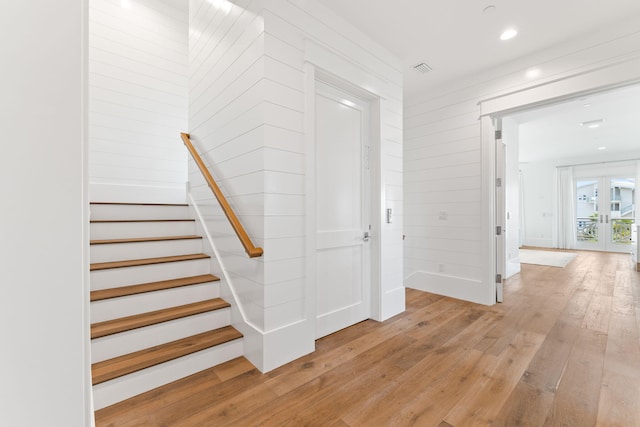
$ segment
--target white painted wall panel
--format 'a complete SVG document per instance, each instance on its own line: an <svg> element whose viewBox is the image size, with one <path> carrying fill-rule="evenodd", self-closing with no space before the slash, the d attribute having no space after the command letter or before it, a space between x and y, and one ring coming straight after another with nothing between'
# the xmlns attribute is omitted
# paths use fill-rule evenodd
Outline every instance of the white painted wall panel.
<svg viewBox="0 0 640 427"><path fill-rule="evenodd" d="M190 0L189 5L190 12L189 65L189 131L195 146L255 244L264 245L264 220L265 201L263 188L264 176L264 86L262 82L264 71L264 26L262 17L257 14L261 1L241 1L228 4L228 11L204 0ZM190 158L189 163L189 178L191 194L203 216L204 224L212 235L214 244L221 255L215 273L226 279L221 284L222 297L233 301L232 288L237 298L232 313L232 321L245 335L247 357L258 367L263 367L264 295L264 260L248 258L198 169ZM243 323L240 309L246 316ZM222 266L227 274L222 275Z"/></svg>
<svg viewBox="0 0 640 427"><path fill-rule="evenodd" d="M2 151L0 158L0 271L2 294L0 298L0 335L3 341L0 368L0 426L90 426L92 421L89 355L88 282L88 200L86 190L86 43L84 39L87 19L85 2L74 0L34 0L15 2L3 2L0 17L0 48L3 64L0 86L0 126L3 132Z"/></svg>
<svg viewBox="0 0 640 427"><path fill-rule="evenodd" d="M521 91L522 99L527 100L526 89L636 58L640 55L640 35L637 31L637 20L627 22L554 47L493 70L471 76L446 86L433 89L428 93L412 93L407 97L405 107L405 149L404 198L406 228L404 273L407 286L479 302L490 302L491 296L482 295L480 283L486 288L491 272L490 262L478 263L478 254L484 254L488 248L481 247L493 227L483 215L491 209L489 200L482 197L481 182L489 183L482 168L483 152L479 117L481 113L479 102L516 91ZM538 63L542 73L536 80L526 79L525 71ZM526 240L530 244L551 241L550 232L532 230L541 240ZM451 258L452 251L460 253L457 260ZM439 219L444 212L447 219Z"/></svg>
<svg viewBox="0 0 640 427"><path fill-rule="evenodd" d="M385 275L385 293L402 287L402 113L401 72L396 59L325 8L315 2L252 0L230 2L225 9L204 0L190 0L189 131L197 148L255 243L264 246L265 256L248 260L192 162L188 165L192 196L202 210L207 225L216 236L216 247L226 255L221 261L229 273L249 322L259 329L263 342L258 344L249 337L247 357L266 371L313 349L314 333L300 337L305 326L300 326L309 316L305 294L305 147L304 137L305 101L304 62L308 57L309 39L322 45L325 50L316 52L320 60L328 51L333 72L386 98L382 102L382 189L387 206L395 208L394 224L387 224L383 237L388 246L385 262L394 264ZM274 329L290 327L294 330L278 354L262 354L260 348L272 348L277 339L281 345L284 335ZM397 301L386 314L393 315L404 308L404 299L399 310Z"/></svg>
<svg viewBox="0 0 640 427"><path fill-rule="evenodd" d="M187 5L179 9L176 2L143 0L130 2L131 8L123 8L118 0L90 0L89 5L89 167L91 199L102 201L185 202L184 184L187 179L186 154L178 134L187 130L187 89L188 23Z"/></svg>
<svg viewBox="0 0 640 427"><path fill-rule="evenodd" d="M267 57L275 61L267 62L267 77L276 79L280 69L288 69L294 75L298 75L297 81L291 80L286 84L304 95L302 70L304 59L354 85L385 97L381 102L380 145L381 181L383 200L379 213L382 218L387 207L394 210L394 223L383 225L381 241L387 252L382 254L381 274L383 295L401 286L402 220L401 192L402 186L402 109L401 74L396 60L341 19L315 2L283 1L266 1L265 6L265 20L265 41ZM403 297L399 309L397 305L387 311L383 308L374 311L374 317L381 319L390 313L395 314L404 308ZM273 125L297 132L302 131L292 119ZM274 102L295 109L291 104L282 104L283 96L278 96ZM282 214L292 213L283 210Z"/></svg>

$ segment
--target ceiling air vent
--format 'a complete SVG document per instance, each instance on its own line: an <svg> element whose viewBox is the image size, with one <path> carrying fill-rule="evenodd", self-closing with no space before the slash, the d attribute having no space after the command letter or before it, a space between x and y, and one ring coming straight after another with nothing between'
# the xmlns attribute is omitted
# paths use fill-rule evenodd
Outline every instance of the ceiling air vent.
<svg viewBox="0 0 640 427"><path fill-rule="evenodd" d="M427 73L433 70L432 69L429 65L423 62L422 63L415 65L413 68L417 71L421 73Z"/></svg>

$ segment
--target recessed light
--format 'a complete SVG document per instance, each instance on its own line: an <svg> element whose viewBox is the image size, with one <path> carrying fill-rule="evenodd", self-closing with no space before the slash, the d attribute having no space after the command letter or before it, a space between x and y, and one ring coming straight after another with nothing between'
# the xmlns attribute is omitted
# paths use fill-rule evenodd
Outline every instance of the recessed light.
<svg viewBox="0 0 640 427"><path fill-rule="evenodd" d="M353 108L356 107L356 104L353 102L349 100L345 99L341 99L340 101L342 104Z"/></svg>
<svg viewBox="0 0 640 427"><path fill-rule="evenodd" d="M597 119L595 120L594 120L582 122L579 124L582 126L592 129L600 127L604 121L603 119Z"/></svg>
<svg viewBox="0 0 640 427"><path fill-rule="evenodd" d="M483 9L482 13L486 14L494 12L496 10L496 6L494 5L488 5Z"/></svg>
<svg viewBox="0 0 640 427"><path fill-rule="evenodd" d="M515 37L518 33L518 31L517 30L513 28L509 28L509 29L504 30L500 36L500 39L504 41L509 40Z"/></svg>
<svg viewBox="0 0 640 427"><path fill-rule="evenodd" d="M601 151L605 150L608 148L604 146L599 147L597 149Z"/></svg>
<svg viewBox="0 0 640 427"><path fill-rule="evenodd" d="M537 77L541 74L541 70L538 68L532 68L528 70L527 70L525 74L526 77L530 79L536 78Z"/></svg>
<svg viewBox="0 0 640 427"><path fill-rule="evenodd" d="M120 5L121 7L126 9L130 9L132 5L130 0L120 0Z"/></svg>
<svg viewBox="0 0 640 427"><path fill-rule="evenodd" d="M222 11L225 15L229 13L232 9L232 5L230 1L226 0L208 0L214 7Z"/></svg>
<svg viewBox="0 0 640 427"><path fill-rule="evenodd" d="M587 108L591 107L591 104L590 103L586 103L583 105L586 109Z"/></svg>

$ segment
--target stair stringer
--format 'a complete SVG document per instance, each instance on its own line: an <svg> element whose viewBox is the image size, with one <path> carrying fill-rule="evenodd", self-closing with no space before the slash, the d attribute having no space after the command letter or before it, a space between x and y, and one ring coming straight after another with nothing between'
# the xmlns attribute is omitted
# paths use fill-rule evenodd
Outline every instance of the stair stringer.
<svg viewBox="0 0 640 427"><path fill-rule="evenodd" d="M203 243L203 252L211 256L211 272L220 278L220 296L231 304L231 324L244 335L244 356L263 373L270 371L291 361L315 351L315 340L308 338L315 335L315 330L309 326L314 324L306 319L271 330L265 331L262 312L264 305L247 304L242 296L244 287L258 284L264 298L261 281L263 276L265 255L259 258L248 258L234 231L218 206L199 204L194 198L190 190L187 195L191 217L196 219L195 225L197 234L204 236ZM215 222L215 227L208 227L205 218L212 218L210 222ZM249 271L243 275L232 273L232 270ZM229 268L241 264L241 268ZM260 239L254 239L260 244ZM217 230L214 234L211 229ZM297 343L296 347L290 344Z"/></svg>
<svg viewBox="0 0 640 427"><path fill-rule="evenodd" d="M243 303L243 299L239 297L237 288L234 284L234 277L226 267L225 258L229 256L237 257L239 251L246 257L241 245L237 243L238 250L224 252L219 249L214 240L214 234L206 224L203 212L207 207L200 206L189 191L187 195L190 213L190 217L195 218L195 229L197 234L204 236L203 243L203 253L211 256L211 273L220 278L219 285L220 296L231 305L230 309L231 325L243 334L244 356L262 372L265 372L262 354L263 344L265 334L262 327L249 320ZM233 230L225 218L224 225L221 220L220 228L215 235L220 236L228 240L237 239ZM258 260L253 262L262 262Z"/></svg>

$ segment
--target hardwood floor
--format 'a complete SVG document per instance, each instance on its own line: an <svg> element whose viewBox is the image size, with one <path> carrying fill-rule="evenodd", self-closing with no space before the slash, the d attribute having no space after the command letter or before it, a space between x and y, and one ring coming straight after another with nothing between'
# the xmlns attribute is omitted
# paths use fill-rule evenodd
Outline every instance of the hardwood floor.
<svg viewBox="0 0 640 427"><path fill-rule="evenodd" d="M407 311L385 322L366 321L317 341L317 352L263 375L241 358L96 412L97 426L433 426L452 427L475 426L640 426L640 276L628 254L581 252L565 269L523 264L522 273L506 281L504 304L487 307L407 289Z"/></svg>

